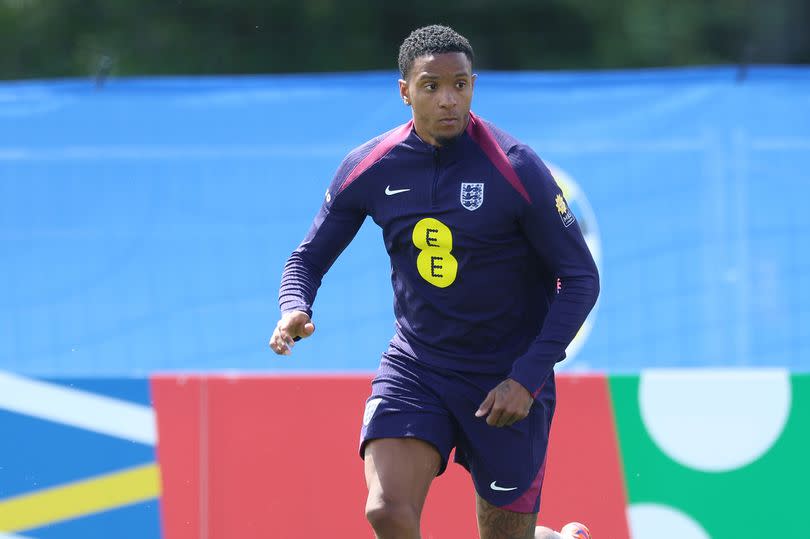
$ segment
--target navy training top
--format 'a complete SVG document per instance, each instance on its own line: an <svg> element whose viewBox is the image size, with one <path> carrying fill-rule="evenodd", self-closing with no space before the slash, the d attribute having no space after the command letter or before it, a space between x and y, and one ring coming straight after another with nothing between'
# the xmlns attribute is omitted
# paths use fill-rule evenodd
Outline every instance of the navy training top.
<svg viewBox="0 0 810 539"><path fill-rule="evenodd" d="M467 128L459 137L438 149L418 138L412 121L377 137L350 152L339 167L307 235L285 264L278 298L282 313L298 310L312 314L312 306L323 276L356 234L368 214L380 226L391 262L396 330L387 353L455 371L503 374L522 384L535 396L594 306L599 292L598 271L575 218L547 167L530 148L471 112Z"/></svg>

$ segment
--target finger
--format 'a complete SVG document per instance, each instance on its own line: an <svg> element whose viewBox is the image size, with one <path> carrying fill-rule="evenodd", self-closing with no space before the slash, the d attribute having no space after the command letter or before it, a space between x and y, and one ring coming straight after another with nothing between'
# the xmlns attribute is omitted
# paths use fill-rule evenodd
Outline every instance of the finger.
<svg viewBox="0 0 810 539"><path fill-rule="evenodd" d="M491 426L497 427L499 426L504 414L504 411L502 407L493 405L486 419L487 423Z"/></svg>
<svg viewBox="0 0 810 539"><path fill-rule="evenodd" d="M507 426L511 424L511 421L512 417L509 413L503 412L500 416L496 424L495 423L495 427L499 428Z"/></svg>
<svg viewBox="0 0 810 539"><path fill-rule="evenodd" d="M506 424L507 426L513 424L526 418L530 414L531 408L531 404L527 409L514 411Z"/></svg>
<svg viewBox="0 0 810 539"><path fill-rule="evenodd" d="M282 355L286 355L290 354L289 349L284 341L278 336L274 341L274 350L277 354Z"/></svg>
<svg viewBox="0 0 810 539"><path fill-rule="evenodd" d="M278 345L278 326L273 332L273 333L271 337L268 342L268 346L276 353L280 353L280 351Z"/></svg>
<svg viewBox="0 0 810 539"><path fill-rule="evenodd" d="M501 414L497 424L495 425L498 427L503 427L508 426L515 422L515 414L511 413L508 409L504 409Z"/></svg>
<svg viewBox="0 0 810 539"><path fill-rule="evenodd" d="M292 352L292 346L291 344L292 340L288 338L281 338L279 344L281 351L281 355L290 355Z"/></svg>
<svg viewBox="0 0 810 539"><path fill-rule="evenodd" d="M276 330L277 336L277 343L281 354L286 355L291 354L294 344L294 340L289 334L289 328L282 325L280 320Z"/></svg>
<svg viewBox="0 0 810 539"><path fill-rule="evenodd" d="M315 326L314 325L311 321L306 323L303 327L303 332L301 336L302 337L307 337L313 334L315 330Z"/></svg>
<svg viewBox="0 0 810 539"><path fill-rule="evenodd" d="M526 407L522 404L518 404L516 410L514 414L514 418L513 423L520 421L524 419L530 415L532 407L534 400L532 399Z"/></svg>
<svg viewBox="0 0 810 539"><path fill-rule="evenodd" d="M511 425L525 418L527 413L522 403L510 402L509 404L503 407L503 412L501 415L501 419L498 425L499 427Z"/></svg>
<svg viewBox="0 0 810 539"><path fill-rule="evenodd" d="M504 414L504 420L502 421L502 425L498 426L510 426L524 418L519 414Z"/></svg>
<svg viewBox="0 0 810 539"><path fill-rule="evenodd" d="M291 348L288 344L287 340L285 339L283 331L278 327L274 332L273 338L271 340L271 347L277 354L282 355L289 355L291 352Z"/></svg>
<svg viewBox="0 0 810 539"><path fill-rule="evenodd" d="M491 409L495 399L495 395L493 391L490 391L475 413L475 417L481 417L485 416L489 413Z"/></svg>

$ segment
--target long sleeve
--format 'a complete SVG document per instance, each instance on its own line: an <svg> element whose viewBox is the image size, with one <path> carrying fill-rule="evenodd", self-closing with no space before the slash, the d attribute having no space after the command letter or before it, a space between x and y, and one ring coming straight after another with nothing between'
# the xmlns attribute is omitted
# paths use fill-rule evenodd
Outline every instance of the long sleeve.
<svg viewBox="0 0 810 539"><path fill-rule="evenodd" d="M288 259L283 270L279 292L279 306L282 313L300 310L312 316L312 306L323 277L334 262L355 236L365 218L366 213L353 199L352 195L341 188L347 172L354 165L347 159L340 167L326 193L324 201L307 234L299 246Z"/></svg>
<svg viewBox="0 0 810 539"><path fill-rule="evenodd" d="M526 147L517 147L510 151L509 157L518 172L525 181L531 200L527 205L520 220L524 233L546 267L559 279L561 286L551 305L539 334L525 353L514 362L510 376L536 395L552 370L555 363L564 357L566 347L570 344L596 302L600 288L598 270L575 218L551 174L536 154Z"/></svg>
<svg viewBox="0 0 810 539"><path fill-rule="evenodd" d="M279 303L282 314L298 309L312 315L312 306L323 276L354 237L368 214L367 188L363 186L364 174L379 161L383 159L397 144L409 135L412 129L412 122L408 122L373 139L355 149L344 158L326 192L323 204L304 240L288 259L283 272L279 295Z"/></svg>

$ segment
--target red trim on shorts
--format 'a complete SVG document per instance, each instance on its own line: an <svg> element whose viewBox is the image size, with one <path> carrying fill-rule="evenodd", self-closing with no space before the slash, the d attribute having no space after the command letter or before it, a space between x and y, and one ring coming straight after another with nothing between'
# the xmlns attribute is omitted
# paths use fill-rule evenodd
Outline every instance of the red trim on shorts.
<svg viewBox="0 0 810 539"><path fill-rule="evenodd" d="M395 129L386 137L362 160L355 166L340 186L339 192L343 190L364 172L381 159L409 135L414 122L412 120Z"/></svg>
<svg viewBox="0 0 810 539"><path fill-rule="evenodd" d="M483 121L482 121L470 111L470 118L467 128L467 132L472 139L476 142L496 168L520 195L530 204L532 203L530 196L510 162L507 156Z"/></svg>
<svg viewBox="0 0 810 539"><path fill-rule="evenodd" d="M535 513L538 509L538 504L543 482L546 463L545 458L536 476L527 490L516 500L508 505L501 507L501 509L521 513Z"/></svg>

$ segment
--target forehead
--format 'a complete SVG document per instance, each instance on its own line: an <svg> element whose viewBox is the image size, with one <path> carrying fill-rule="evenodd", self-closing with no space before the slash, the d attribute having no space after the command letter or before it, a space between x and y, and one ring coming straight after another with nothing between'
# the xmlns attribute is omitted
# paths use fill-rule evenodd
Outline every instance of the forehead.
<svg viewBox="0 0 810 539"><path fill-rule="evenodd" d="M439 53L422 55L414 59L411 70L411 78L416 79L427 76L450 77L454 77L461 73L471 75L472 67L470 61L464 53L460 52L451 52L447 53Z"/></svg>

